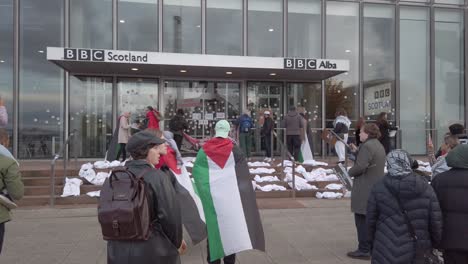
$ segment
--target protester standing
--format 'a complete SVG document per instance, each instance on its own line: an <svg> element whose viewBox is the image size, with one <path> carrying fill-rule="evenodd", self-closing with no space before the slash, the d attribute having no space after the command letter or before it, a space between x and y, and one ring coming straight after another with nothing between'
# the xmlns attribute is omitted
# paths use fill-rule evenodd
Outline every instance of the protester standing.
<svg viewBox="0 0 468 264"><path fill-rule="evenodd" d="M394 126L391 126L388 121L387 118L387 113L385 112L381 112L378 117L376 122L379 128L381 135L382 136L378 139L384 147L386 155L390 152L390 130L394 130L398 129Z"/></svg>
<svg viewBox="0 0 468 264"><path fill-rule="evenodd" d="M172 132L174 137L174 141L176 142L178 150L181 151L182 143L184 135L184 130L189 128L187 127L189 127L184 115L184 110L182 109L178 109L175 116L170 120L169 125L170 132Z"/></svg>
<svg viewBox="0 0 468 264"><path fill-rule="evenodd" d="M447 134L446 134L444 138L444 142L441 147L441 149L444 154L440 156L436 159L434 153L434 147L431 139L430 141L429 141L427 146L428 152L428 156L431 167L432 173L432 178L436 176L437 174L450 170L451 168L447 166L447 163L445 158L448 153L452 149L459 145L459 141L458 137L449 133Z"/></svg>
<svg viewBox="0 0 468 264"><path fill-rule="evenodd" d="M24 186L22 181L18 163L8 151L9 139L8 133L4 129L0 129L0 144L4 147L0 156L0 253L1 255L5 232L5 223L11 220L10 209L13 201L20 200L24 194Z"/></svg>
<svg viewBox="0 0 468 264"><path fill-rule="evenodd" d="M251 130L253 127L253 121L251 117L250 116L250 112L247 108L243 113L238 119L237 121L239 134L240 147L244 153L244 155L248 158L250 158L251 151L250 150L252 145L251 142Z"/></svg>
<svg viewBox="0 0 468 264"><path fill-rule="evenodd" d="M128 140L127 149L133 159L125 164L133 174L142 176L148 188L151 213L152 217L152 234L148 240L108 240L107 248L108 264L145 264L162 263L173 264L180 263L179 253L183 253L186 249L186 245L182 238L183 234L180 206L169 177L159 170L155 169L153 164L158 164L160 156L160 146L166 142L156 137L151 131L143 131L135 134Z"/></svg>
<svg viewBox="0 0 468 264"><path fill-rule="evenodd" d="M464 264L468 263L468 204L467 200L468 188L468 144L460 144L450 151L445 158L448 166L452 168L448 171L439 174L432 180L431 184L434 189L439 201L442 212L444 226L442 234L442 239L438 247L443 250L444 264Z"/></svg>
<svg viewBox="0 0 468 264"><path fill-rule="evenodd" d="M207 257L208 263L220 264L222 257L225 264L235 264L236 253L251 249L265 250L265 244L262 224L257 206L246 159L241 150L229 139L230 125L226 120L219 120L215 126L215 137L207 141L198 152L192 172L204 209L208 233L207 250Z"/></svg>
<svg viewBox="0 0 468 264"><path fill-rule="evenodd" d="M358 152L354 166L349 171L349 175L354 178L352 190L351 203L351 211L354 213L358 239L358 249L347 254L350 258L369 259L371 247L369 242L366 222L367 204L370 192L374 184L384 177L384 170L386 158L385 151L378 139L380 136L379 128L374 124L365 124L361 130L360 135L362 143L358 149L353 145L351 145L354 150Z"/></svg>
<svg viewBox="0 0 468 264"><path fill-rule="evenodd" d="M418 263L425 264L424 255L431 254L433 247L440 241L442 233L442 218L439 204L434 191L421 176L414 173L412 169L413 160L405 150L393 150L386 157L387 162L388 174L372 188L367 207L367 222L372 252L372 263L378 264L383 263Z"/></svg>
<svg viewBox="0 0 468 264"><path fill-rule="evenodd" d="M282 127L286 128L286 136L287 140L286 144L288 148L289 153L293 156L296 161L299 160L299 155L301 144L301 135L303 127L302 117L298 113L295 106L290 106L288 114L284 118L282 122Z"/></svg>
<svg viewBox="0 0 468 264"><path fill-rule="evenodd" d="M272 148L271 143L272 145L272 134L274 126L274 122L270 115L270 111L265 111L264 114L264 122L261 131L261 136L263 137L265 144L265 156L266 154L265 161L268 161L267 162L271 161L272 153L271 154L272 149L270 148Z"/></svg>
<svg viewBox="0 0 468 264"><path fill-rule="evenodd" d="M335 146L335 150L337 154L338 158L338 163L345 163L346 147L345 143L347 142L348 138L348 134L351 123L351 122L347 116L347 112L342 108L338 108L335 114L335 119L333 123L334 131L334 133L338 135L341 139L342 140L336 140Z"/></svg>
<svg viewBox="0 0 468 264"><path fill-rule="evenodd" d="M148 106L146 110L146 116L147 128L151 129L155 129L159 130L160 128L159 123L161 119L161 116L159 112L152 107L150 106Z"/></svg>
<svg viewBox="0 0 468 264"><path fill-rule="evenodd" d="M118 122L119 126L118 135L118 139L119 149L117 155L117 161L120 157L120 154L122 154L122 162L126 160L126 144L127 144L130 137L130 131L131 127L129 123L130 112L124 112L120 117Z"/></svg>

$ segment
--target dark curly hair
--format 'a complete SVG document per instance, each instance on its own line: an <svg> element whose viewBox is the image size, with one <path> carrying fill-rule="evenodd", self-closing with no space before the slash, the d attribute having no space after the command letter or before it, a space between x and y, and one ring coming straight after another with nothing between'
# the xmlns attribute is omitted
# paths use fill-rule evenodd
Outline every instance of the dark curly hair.
<svg viewBox="0 0 468 264"><path fill-rule="evenodd" d="M368 123L363 126L364 133L368 134L368 138L374 138L379 139L381 136L380 130L378 126L376 124L372 123Z"/></svg>
<svg viewBox="0 0 468 264"><path fill-rule="evenodd" d="M147 144L149 145L144 145L144 147L134 150L130 154L134 160L146 159L147 155L148 157L149 150L157 145L158 144Z"/></svg>

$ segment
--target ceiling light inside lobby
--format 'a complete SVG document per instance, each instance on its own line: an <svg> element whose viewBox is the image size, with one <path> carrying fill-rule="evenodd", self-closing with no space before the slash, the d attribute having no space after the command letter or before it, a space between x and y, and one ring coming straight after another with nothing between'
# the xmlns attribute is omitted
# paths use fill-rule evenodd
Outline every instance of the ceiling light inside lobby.
<svg viewBox="0 0 468 264"><path fill-rule="evenodd" d="M229 71L227 72L226 73L226 74L231 75L233 73Z"/></svg>
<svg viewBox="0 0 468 264"><path fill-rule="evenodd" d="M186 73L188 71L186 70L180 70L181 73Z"/></svg>
<svg viewBox="0 0 468 264"><path fill-rule="evenodd" d="M272 76L276 76L276 73L271 73L268 75Z"/></svg>
<svg viewBox="0 0 468 264"><path fill-rule="evenodd" d="M273 32L274 30L275 29L271 28L267 30L270 32Z"/></svg>
<svg viewBox="0 0 468 264"><path fill-rule="evenodd" d="M121 23L125 23L125 20L122 19L118 21Z"/></svg>
<svg viewBox="0 0 468 264"><path fill-rule="evenodd" d="M132 71L138 71L140 69L136 68L131 68Z"/></svg>
<svg viewBox="0 0 468 264"><path fill-rule="evenodd" d="M42 50L38 50L39 53L44 53L44 51Z"/></svg>
<svg viewBox="0 0 468 264"><path fill-rule="evenodd" d="M347 53L350 53L352 51L348 49L344 51Z"/></svg>
<svg viewBox="0 0 468 264"><path fill-rule="evenodd" d="M0 60L0 63L4 63L5 61L4 60Z"/></svg>

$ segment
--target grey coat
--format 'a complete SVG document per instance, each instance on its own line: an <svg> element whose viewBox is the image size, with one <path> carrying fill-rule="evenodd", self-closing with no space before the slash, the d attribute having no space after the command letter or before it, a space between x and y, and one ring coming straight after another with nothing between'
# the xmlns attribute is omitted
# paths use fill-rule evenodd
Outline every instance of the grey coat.
<svg viewBox="0 0 468 264"><path fill-rule="evenodd" d="M354 177L351 200L351 210L353 213L365 215L367 210L367 202L372 188L374 184L384 177L384 170L386 158L385 150L379 140L371 138L360 145L356 160L354 166L349 171L349 176Z"/></svg>
<svg viewBox="0 0 468 264"><path fill-rule="evenodd" d="M303 129L302 117L295 111L289 111L287 115L284 118L282 122L282 127L286 128L286 135L301 135L302 127Z"/></svg>

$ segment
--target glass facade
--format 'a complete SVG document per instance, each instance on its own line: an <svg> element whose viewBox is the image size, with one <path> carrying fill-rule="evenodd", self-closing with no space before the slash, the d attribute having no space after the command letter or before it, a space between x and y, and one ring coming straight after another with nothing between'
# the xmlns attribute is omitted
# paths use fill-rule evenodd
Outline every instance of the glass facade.
<svg viewBox="0 0 468 264"><path fill-rule="evenodd" d="M135 0L119 0L118 3L118 49L126 50L145 51L158 51L158 4L157 0L134 1Z"/></svg>
<svg viewBox="0 0 468 264"><path fill-rule="evenodd" d="M89 48L112 49L112 1L108 0L70 0L70 47ZM64 1L56 1L60 3Z"/></svg>
<svg viewBox="0 0 468 264"><path fill-rule="evenodd" d="M465 96L464 77L464 23L463 14L460 10L435 9L435 97L434 95L435 102L435 128L437 131L437 142L443 142L443 136L447 131L447 127L454 122L459 122L463 123L465 119L464 115L465 109L464 101Z"/></svg>
<svg viewBox="0 0 468 264"><path fill-rule="evenodd" d="M331 2L327 2L326 17L327 28L326 31L326 58L335 59L345 59L350 61L350 69L347 73L336 76L325 81L326 101L326 119L327 123L331 123L335 118L335 112L338 107L343 107L347 112L350 119L354 121L358 118L359 114L359 3Z"/></svg>
<svg viewBox="0 0 468 264"><path fill-rule="evenodd" d="M282 57L283 51L283 18L282 14L283 10L283 0L248 0L248 56Z"/></svg>
<svg viewBox="0 0 468 264"><path fill-rule="evenodd" d="M201 53L201 0L163 0L163 51L167 52L184 53Z"/></svg>
<svg viewBox="0 0 468 264"><path fill-rule="evenodd" d="M400 57L400 94L399 98L400 106L400 121L402 146L411 153L422 154L426 153L426 139L427 129L430 128L430 55L430 38L429 9L425 7L402 7L400 10Z"/></svg>
<svg viewBox="0 0 468 264"><path fill-rule="evenodd" d="M288 34L287 38L288 42L288 57L298 57L313 58L321 56L321 0L290 0L288 3Z"/></svg>
<svg viewBox="0 0 468 264"><path fill-rule="evenodd" d="M242 7L243 5L242 0L207 0L206 19L206 53L209 54L232 55L242 55L243 50L242 45L243 47L243 20Z"/></svg>
<svg viewBox="0 0 468 264"><path fill-rule="evenodd" d="M74 76L70 78L70 98L74 99L70 100L69 117L69 127L70 131L77 130L77 135L76 144L73 146L76 148L70 151L76 153L78 158L83 158L104 157L112 135L112 78L108 77L94 77Z"/></svg>
<svg viewBox="0 0 468 264"><path fill-rule="evenodd" d="M13 111L13 104L14 100L13 95L13 83L14 77L13 73L14 59L14 29L13 6L13 0L0 0L0 74L0 108L4 108L9 116L7 120L0 120L0 127L6 129L10 136L10 140L12 143L13 129L12 117Z"/></svg>
<svg viewBox="0 0 468 264"><path fill-rule="evenodd" d="M0 0L0 106L4 105L9 117L8 123L0 123L11 134L11 149L19 159L49 159L61 146L66 131L79 130L79 158L103 157L118 115L123 111L132 111L132 123L140 120L146 106L158 107L167 121L179 107L186 110L191 124L190 133L198 138L212 134L212 125L217 116L235 120L243 109L249 108L258 120L262 109L270 108L279 121L290 104L305 107L314 128L319 131L329 125L337 107L344 107L354 123L361 116L372 122L380 112L388 112L391 124L400 126L401 131L394 143L414 154L425 154L427 136L430 132L436 145L440 144L449 125L457 122L466 124L465 40L468 36L464 27L467 4L462 0L247 0L61 0ZM135 77L131 72L124 76L79 76L69 75L46 59L46 47L70 47L81 48L112 49L244 56L321 58L349 60L350 71L328 79L305 83L301 80L282 79L280 74L269 79L224 75L217 79L192 78L190 70L183 79L160 70L162 75ZM201 124L193 114L213 114L213 121ZM320 154L325 148L318 137L314 143L314 154ZM252 150L261 151L260 142L255 142Z"/></svg>
<svg viewBox="0 0 468 264"><path fill-rule="evenodd" d="M64 75L61 69L46 60L46 46L63 46L64 39L63 20L64 8L62 0L46 0L42 1L24 0L20 2L20 55L19 60L20 64L19 81L19 119L18 128L21 132L18 141L18 158L49 158L61 148L64 114L63 105L63 95Z"/></svg>

